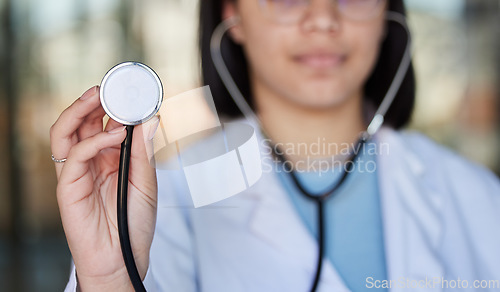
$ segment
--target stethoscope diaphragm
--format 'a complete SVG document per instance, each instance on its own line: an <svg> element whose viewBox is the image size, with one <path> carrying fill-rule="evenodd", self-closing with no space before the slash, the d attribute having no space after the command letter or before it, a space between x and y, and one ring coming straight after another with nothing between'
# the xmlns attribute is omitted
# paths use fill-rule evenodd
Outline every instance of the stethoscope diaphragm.
<svg viewBox="0 0 500 292"><path fill-rule="evenodd" d="M103 108L110 118L124 125L137 125L146 121L155 115L160 108L163 98L163 89L162 84L157 74L150 68L142 63L134 62L126 62L117 65L108 71L105 75L101 83L100 90L100 97Z"/></svg>

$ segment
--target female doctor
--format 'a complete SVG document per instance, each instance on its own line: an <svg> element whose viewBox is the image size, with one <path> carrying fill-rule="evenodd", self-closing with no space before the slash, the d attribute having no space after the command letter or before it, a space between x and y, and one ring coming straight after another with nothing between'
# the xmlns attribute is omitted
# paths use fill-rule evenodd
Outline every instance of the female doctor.
<svg viewBox="0 0 500 292"><path fill-rule="evenodd" d="M248 121L258 128L263 161L269 161L269 169L256 184L244 192L205 208L192 209L186 182L181 173L153 170L147 160L146 150L158 125L157 117L140 126L132 146L129 198L129 227L133 250L140 275L149 291L311 291L317 268L318 240L317 207L292 181L289 168L273 159L278 156L292 166L301 186L310 193L324 193L338 178L343 166L331 166L358 139L387 91L403 54L407 38L404 30L386 20L387 11L404 12L402 0L202 0L201 4L200 33L203 79L211 88L219 114L234 118L240 114L214 69L209 49L212 32L223 19L237 19L222 47L229 70L260 122ZM493 291L500 280L500 182L487 170L466 161L422 136L398 130L408 122L413 105L415 87L411 65L379 132L364 145L343 185L324 203L325 241L323 261L317 291L359 291L376 288L395 291L416 287L426 291L473 290L485 279ZM58 179L57 196L64 228L75 265L66 291L133 291L123 262L116 225L116 193L119 147L125 136L124 127L110 120L102 131L104 112L99 102L99 90L94 86L62 113L51 129L51 145L54 157L68 159L55 165ZM319 141L323 145L334 146L322 151L299 151L298 144L310 149ZM326 162L328 171L311 168L312 163Z"/></svg>

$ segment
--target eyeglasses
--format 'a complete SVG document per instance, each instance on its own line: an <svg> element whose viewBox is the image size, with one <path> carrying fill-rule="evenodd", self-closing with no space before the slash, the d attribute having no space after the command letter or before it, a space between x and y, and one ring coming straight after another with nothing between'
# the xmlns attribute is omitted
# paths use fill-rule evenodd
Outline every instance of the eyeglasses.
<svg viewBox="0 0 500 292"><path fill-rule="evenodd" d="M304 18L313 0L258 0L262 10L269 18L279 23L288 24L296 23ZM379 15L383 9L385 0L329 0L335 2L338 10L342 15L349 19L358 21L369 20Z"/></svg>

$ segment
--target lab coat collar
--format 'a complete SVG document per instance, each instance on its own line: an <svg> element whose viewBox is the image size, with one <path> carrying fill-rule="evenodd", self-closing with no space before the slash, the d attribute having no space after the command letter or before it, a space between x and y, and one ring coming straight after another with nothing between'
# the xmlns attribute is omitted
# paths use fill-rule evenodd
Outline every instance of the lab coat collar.
<svg viewBox="0 0 500 292"><path fill-rule="evenodd" d="M438 256L437 247L441 230L439 218L439 194L427 187L423 179L425 168L420 158L406 146L400 133L388 128L382 128L375 138L378 143L389 143L389 153L382 153L378 156L380 192L388 279L379 279L398 281L402 279L412 281L424 281L443 276L443 267ZM281 185L275 173L265 170L260 181L246 192L259 200L250 219L250 230L257 236L280 252L295 260L297 265L303 268L305 272L310 274L312 279L315 273L317 256L317 242L308 231ZM330 261L324 259L321 281L318 291L349 291ZM257 130L263 160L272 158L262 141L263 135ZM390 291L403 291L399 282L394 282ZM440 287L426 287L425 291L441 291ZM250 123L258 130L257 123Z"/></svg>

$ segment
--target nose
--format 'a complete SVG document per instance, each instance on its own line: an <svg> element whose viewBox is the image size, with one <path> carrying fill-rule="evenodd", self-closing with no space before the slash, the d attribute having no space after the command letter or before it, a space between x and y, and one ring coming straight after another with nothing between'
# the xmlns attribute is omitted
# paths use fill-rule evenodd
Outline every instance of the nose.
<svg viewBox="0 0 500 292"><path fill-rule="evenodd" d="M310 4L304 17L301 24L304 31L307 32L323 32L332 33L337 32L340 28L340 17L339 12L337 8L336 1L328 0L310 0Z"/></svg>

